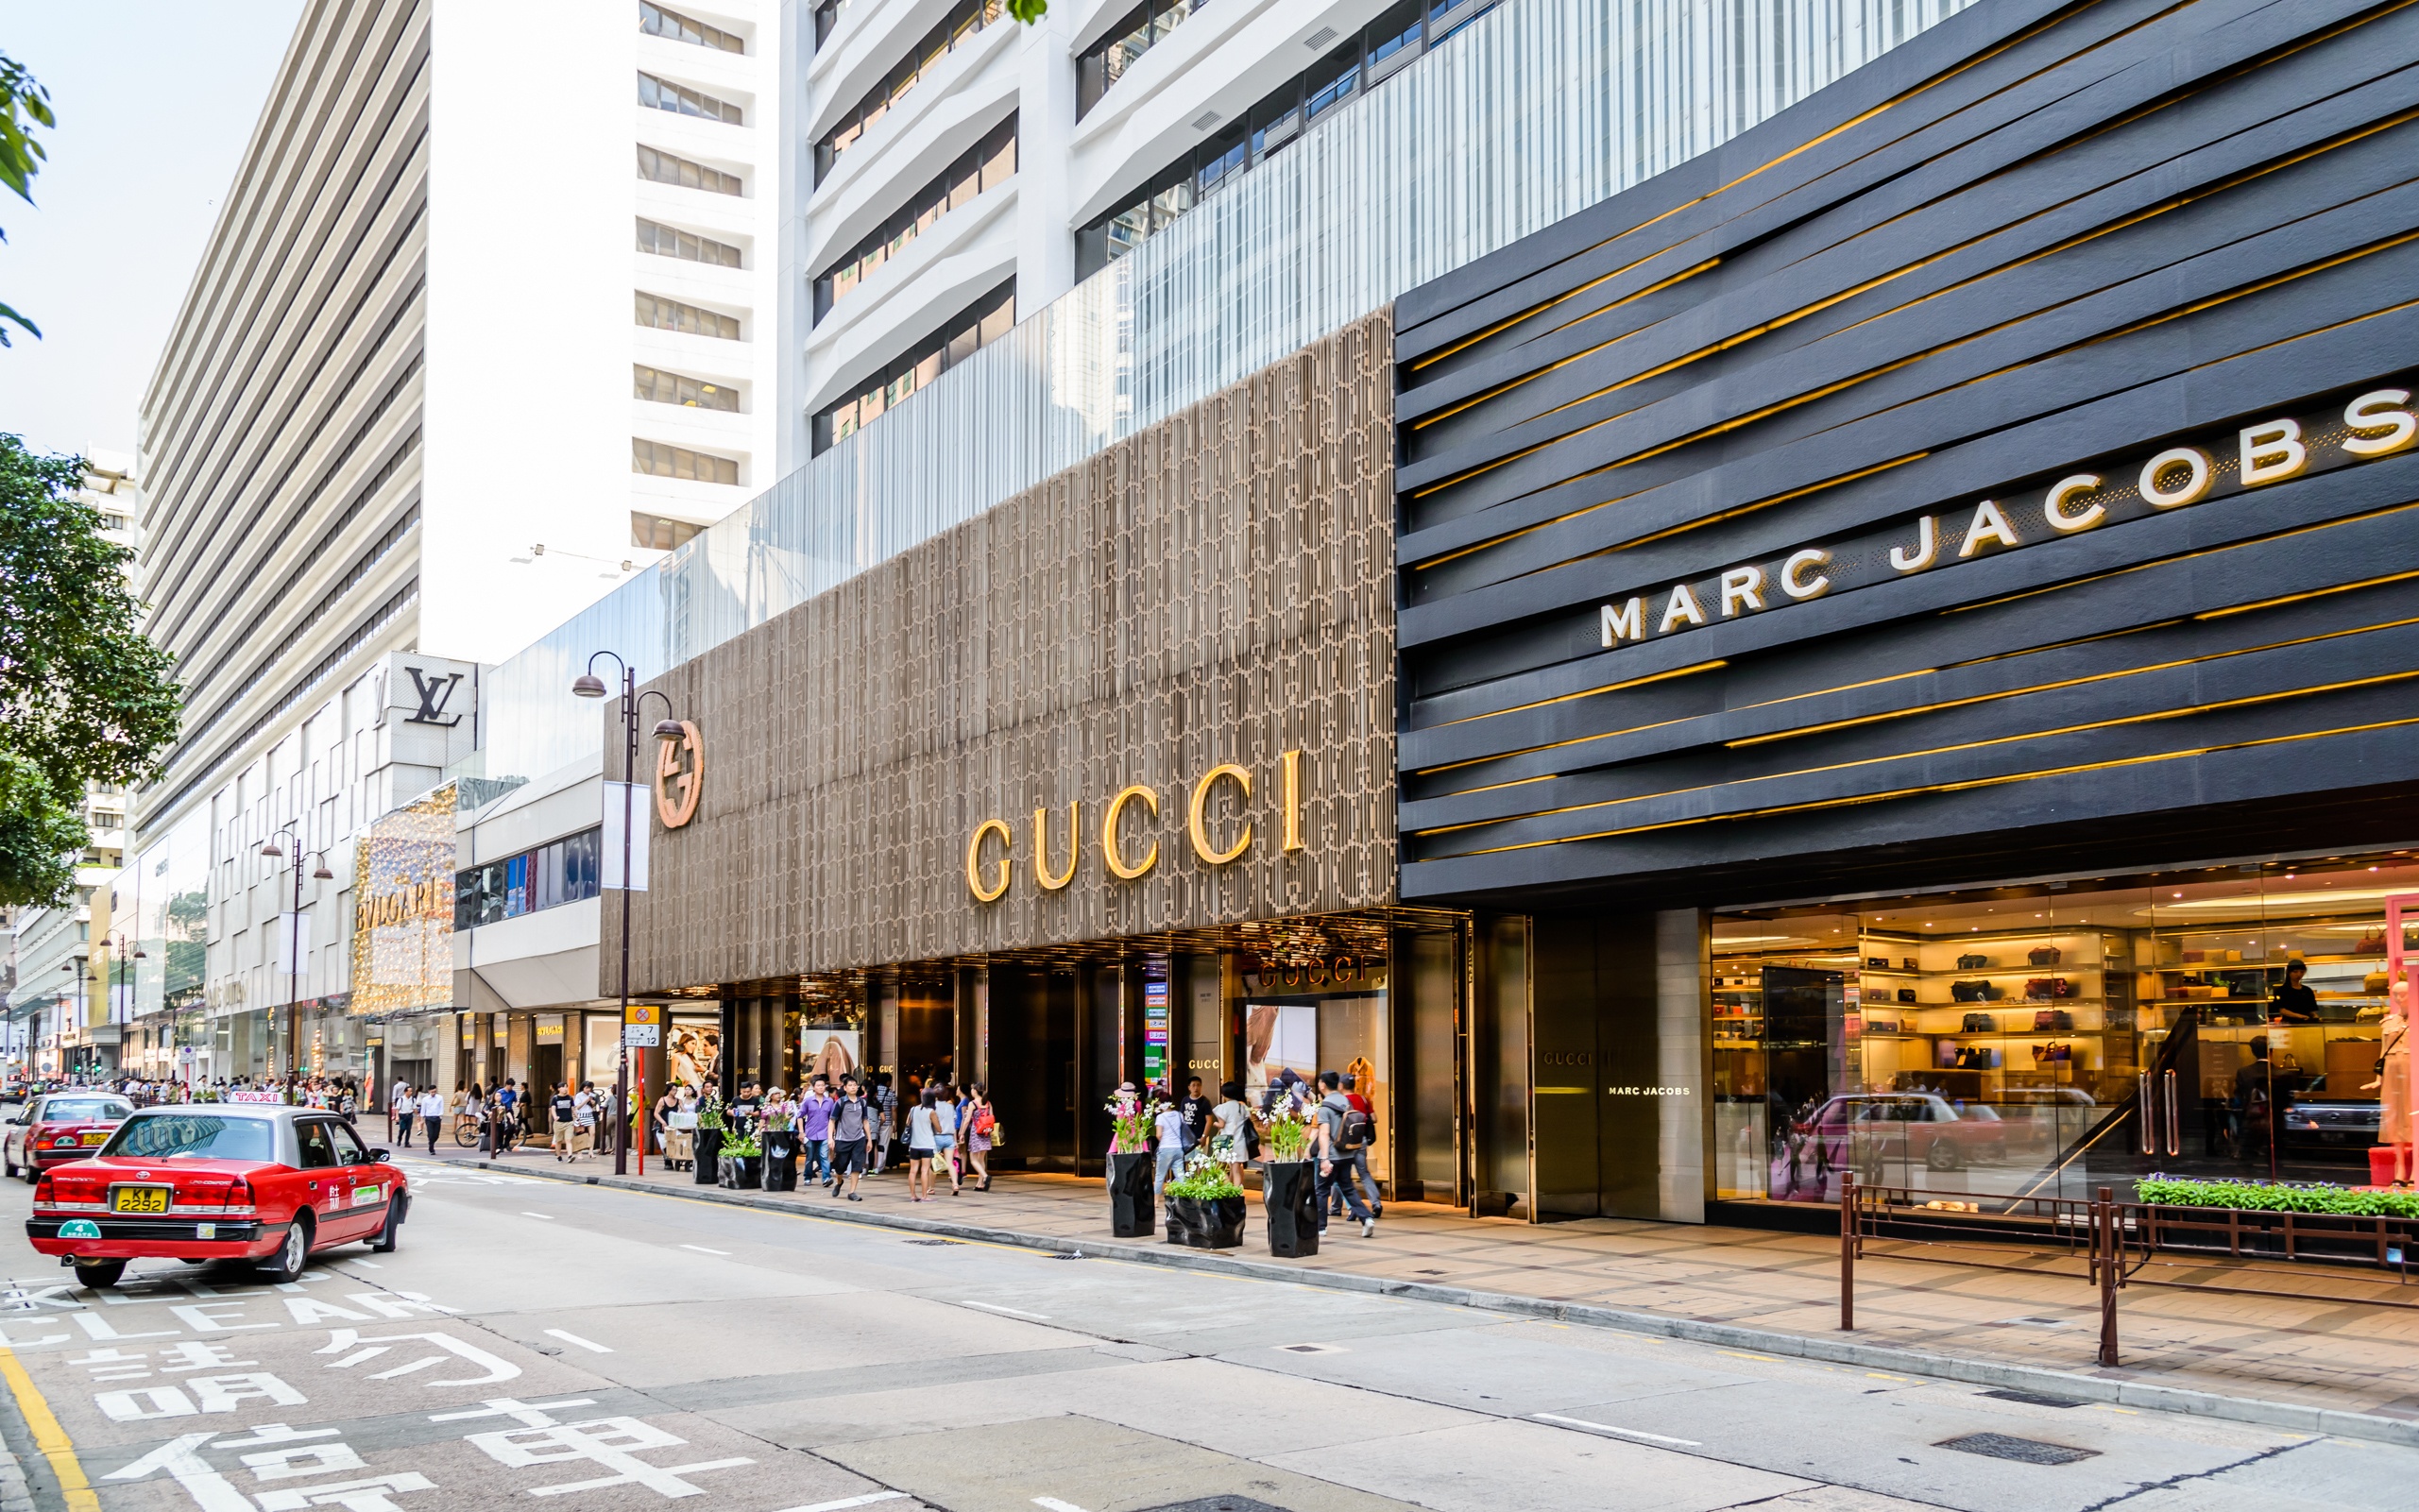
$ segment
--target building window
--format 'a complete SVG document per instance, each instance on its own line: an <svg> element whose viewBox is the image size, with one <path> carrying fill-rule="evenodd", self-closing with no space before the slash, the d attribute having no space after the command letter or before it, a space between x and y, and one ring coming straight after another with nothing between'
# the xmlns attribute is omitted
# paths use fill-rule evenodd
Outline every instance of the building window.
<svg viewBox="0 0 2419 1512"><path fill-rule="evenodd" d="M668 552L676 549L700 533L704 526L638 511L631 511L632 546L642 549Z"/></svg>
<svg viewBox="0 0 2419 1512"><path fill-rule="evenodd" d="M922 188L897 212L816 279L814 286L814 318L818 323L835 303L950 211L970 202L979 194L1001 184L1015 173L1018 117L1014 114Z"/></svg>
<svg viewBox="0 0 2419 1512"><path fill-rule="evenodd" d="M741 248L639 216L637 220L637 247L639 251L737 269L742 265Z"/></svg>
<svg viewBox="0 0 2419 1512"><path fill-rule="evenodd" d="M638 99L641 107L743 126L743 111L740 106L641 72L638 76Z"/></svg>
<svg viewBox="0 0 2419 1512"><path fill-rule="evenodd" d="M739 409L738 391L734 385L708 382L639 365L634 365L635 398L649 401L735 413Z"/></svg>
<svg viewBox="0 0 2419 1512"><path fill-rule="evenodd" d="M853 0L821 0L814 12L814 44L817 52L837 25L840 18L848 8Z"/></svg>
<svg viewBox="0 0 2419 1512"><path fill-rule="evenodd" d="M734 195L744 193L741 177L692 161L641 144L637 149L639 177L644 179Z"/></svg>
<svg viewBox="0 0 2419 1512"><path fill-rule="evenodd" d="M731 459L634 437L633 442L633 471L650 476L733 485L739 483L738 463Z"/></svg>
<svg viewBox="0 0 2419 1512"><path fill-rule="evenodd" d="M812 422L812 451L818 454L854 433L980 348L1007 334L1015 323L1015 284L1013 277L872 379L858 394L817 414Z"/></svg>
<svg viewBox="0 0 2419 1512"><path fill-rule="evenodd" d="M1248 113L1185 153L1109 212L1077 231L1077 277L1079 281L1128 253L1213 194L1296 141L1304 128L1383 81L1473 19L1491 8L1494 0L1403 0L1359 32L1337 42L1304 72L1261 99Z"/></svg>
<svg viewBox="0 0 2419 1512"><path fill-rule="evenodd" d="M1146 0L1110 27L1107 34L1089 47L1077 59L1077 120L1082 119L1106 92L1135 61L1184 20L1205 8L1208 0Z"/></svg>
<svg viewBox="0 0 2419 1512"><path fill-rule="evenodd" d="M962 0L908 52L906 59L878 83L817 143L815 150L815 182L820 186L839 155L848 150L922 78L930 73L949 54L1005 15L1002 0ZM826 28L818 11L818 42Z"/></svg>
<svg viewBox="0 0 2419 1512"><path fill-rule="evenodd" d="M643 0L639 0L639 28L643 33L743 55L747 51L742 38Z"/></svg>
<svg viewBox="0 0 2419 1512"><path fill-rule="evenodd" d="M457 875L455 927L458 931L599 895L601 827L562 839L514 857L461 871Z"/></svg>
<svg viewBox="0 0 2419 1512"><path fill-rule="evenodd" d="M635 296L636 322L639 326L732 340L741 340L741 323L736 317L644 292L637 292Z"/></svg>

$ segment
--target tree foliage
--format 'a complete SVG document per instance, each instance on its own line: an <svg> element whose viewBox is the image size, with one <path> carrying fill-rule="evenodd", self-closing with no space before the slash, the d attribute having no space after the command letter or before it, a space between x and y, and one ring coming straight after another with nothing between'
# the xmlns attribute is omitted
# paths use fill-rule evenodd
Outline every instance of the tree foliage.
<svg viewBox="0 0 2419 1512"><path fill-rule="evenodd" d="M0 181L30 205L30 183L47 156L43 147L32 135L33 127L56 127L47 92L22 64L0 54ZM38 338L42 331L26 317L6 303L0 303L0 348L10 345L6 324L11 321ZM6 240L5 231L0 231L0 243Z"/></svg>
<svg viewBox="0 0 2419 1512"><path fill-rule="evenodd" d="M179 696L167 656L143 637L124 570L131 552L102 538L100 513L77 496L84 469L80 458L34 455L15 435L0 434L0 904L61 903L72 890L75 855L88 842L80 813L86 782L135 784L153 776L179 726Z"/></svg>

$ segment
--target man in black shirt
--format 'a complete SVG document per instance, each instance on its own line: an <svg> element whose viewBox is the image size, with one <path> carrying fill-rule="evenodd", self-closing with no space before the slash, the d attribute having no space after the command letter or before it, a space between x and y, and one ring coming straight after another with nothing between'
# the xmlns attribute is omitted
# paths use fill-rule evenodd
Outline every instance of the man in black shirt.
<svg viewBox="0 0 2419 1512"><path fill-rule="evenodd" d="M1188 1149L1201 1147L1212 1112L1213 1104L1203 1094L1203 1081L1196 1076L1187 1082L1186 1094L1177 1104L1184 1116L1186 1130L1186 1146Z"/></svg>
<svg viewBox="0 0 2419 1512"><path fill-rule="evenodd" d="M2254 1059L2236 1072L2234 1107L2239 1111L2242 1156L2252 1160L2264 1154L2272 1144L2279 1104L2290 1099L2290 1082L2277 1077L2269 1058L2270 1047L2264 1037L2251 1042L2250 1048Z"/></svg>
<svg viewBox="0 0 2419 1512"><path fill-rule="evenodd" d="M2319 1014L2315 994L2304 981L2308 970L2306 961L2295 958L2287 965L2284 985L2278 990L2272 1007L2272 1021L2288 1024L2309 1024L2318 1022Z"/></svg>

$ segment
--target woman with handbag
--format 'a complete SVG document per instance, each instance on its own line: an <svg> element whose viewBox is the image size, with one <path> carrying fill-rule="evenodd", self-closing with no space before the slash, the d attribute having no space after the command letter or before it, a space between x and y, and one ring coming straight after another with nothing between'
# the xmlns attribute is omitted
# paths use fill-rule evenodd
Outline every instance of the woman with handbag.
<svg viewBox="0 0 2419 1512"><path fill-rule="evenodd" d="M1240 1187L1244 1166L1256 1157L1259 1144L1259 1120L1243 1098L1243 1086L1230 1080L1219 1087L1221 1101L1211 1110L1212 1130L1208 1142L1213 1158L1226 1164L1231 1181Z"/></svg>
<svg viewBox="0 0 2419 1512"><path fill-rule="evenodd" d="M993 1145L997 1120L984 1084L978 1083L968 1086L965 1114L962 1126L965 1132L965 1154L979 1193L988 1191L992 1182L986 1159Z"/></svg>

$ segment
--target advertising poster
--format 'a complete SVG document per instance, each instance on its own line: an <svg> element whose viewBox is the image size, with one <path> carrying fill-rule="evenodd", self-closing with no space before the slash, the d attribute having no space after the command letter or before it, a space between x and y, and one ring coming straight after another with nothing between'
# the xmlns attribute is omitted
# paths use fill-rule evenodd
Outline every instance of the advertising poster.
<svg viewBox="0 0 2419 1512"><path fill-rule="evenodd" d="M800 1030L799 1062L802 1079L808 1081L819 1075L836 1089L844 1076L861 1075L861 1030L848 1028L808 1026Z"/></svg>
<svg viewBox="0 0 2419 1512"><path fill-rule="evenodd" d="M700 1091L713 1085L719 1056L719 1024L712 1020L676 1020L669 1027L667 1053L670 1081Z"/></svg>

